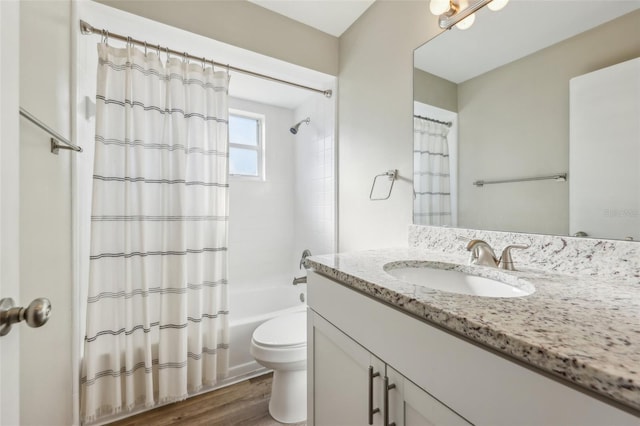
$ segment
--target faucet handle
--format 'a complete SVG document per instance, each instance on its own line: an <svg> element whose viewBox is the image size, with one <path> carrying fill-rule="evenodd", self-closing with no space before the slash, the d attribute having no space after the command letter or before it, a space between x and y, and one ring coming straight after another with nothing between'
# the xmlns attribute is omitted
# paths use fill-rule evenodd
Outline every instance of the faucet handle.
<svg viewBox="0 0 640 426"><path fill-rule="evenodd" d="M478 239L474 239L469 241L466 247L466 250L471 252L469 264L475 264L483 266L487 266L498 267L498 260L493 250L490 245L486 242Z"/></svg>
<svg viewBox="0 0 640 426"><path fill-rule="evenodd" d="M514 245L509 245L503 249L499 262L499 268L512 271L515 271L515 269L511 255L511 249L528 249L531 245L517 244L512 244Z"/></svg>
<svg viewBox="0 0 640 426"><path fill-rule="evenodd" d="M312 254L309 249L304 249L304 250L302 253L299 265L299 269L303 269L303 266L305 269L309 269L310 268L306 266L305 261L307 257L312 256Z"/></svg>

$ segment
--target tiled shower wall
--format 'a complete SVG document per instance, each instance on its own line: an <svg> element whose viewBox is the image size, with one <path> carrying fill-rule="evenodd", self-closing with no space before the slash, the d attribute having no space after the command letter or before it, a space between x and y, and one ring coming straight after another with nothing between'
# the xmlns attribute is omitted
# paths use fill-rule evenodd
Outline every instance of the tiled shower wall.
<svg viewBox="0 0 640 426"><path fill-rule="evenodd" d="M314 254L323 254L336 252L335 157L335 101L318 95L311 95L308 100L294 111L294 123L307 118L311 118L310 125L302 124L294 141L295 171L295 196L294 207L295 211L294 268L298 268L301 253L306 247Z"/></svg>
<svg viewBox="0 0 640 426"><path fill-rule="evenodd" d="M294 119L293 110L239 99L230 98L229 103L230 108L264 115L266 132L265 166L266 176L265 181L230 177L229 212L229 280L232 291L250 290L265 286L287 285L291 278L290 258L293 248L294 230L292 225L295 221L294 208L294 195L295 167L290 160L294 155L293 144L295 140L288 130Z"/></svg>

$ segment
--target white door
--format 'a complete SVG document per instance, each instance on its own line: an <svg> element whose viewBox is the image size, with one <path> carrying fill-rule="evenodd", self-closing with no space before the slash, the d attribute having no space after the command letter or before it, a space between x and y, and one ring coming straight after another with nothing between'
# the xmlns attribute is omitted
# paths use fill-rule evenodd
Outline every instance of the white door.
<svg viewBox="0 0 640 426"><path fill-rule="evenodd" d="M640 116L640 57L574 78L570 83L570 233L585 232L591 237L640 240L640 126L638 120Z"/></svg>
<svg viewBox="0 0 640 426"><path fill-rule="evenodd" d="M67 151L56 156L49 153L49 135L18 116L20 105L59 133L68 134L69 112L69 2L25 2L0 0L0 217L0 298L13 298L17 306L27 306L35 297L51 298L53 308L51 320L42 329L26 329L24 324L13 326L9 334L0 338L0 424L4 426L18 425L69 425L73 423L72 407L71 316L72 311L70 266L71 223L70 214L70 156Z"/></svg>
<svg viewBox="0 0 640 426"><path fill-rule="evenodd" d="M19 3L15 1L0 1L0 94L0 168L0 298L12 298L20 302L19 284L19 222L18 218L19 206L19 165L18 90L18 69L19 55L18 28L16 24L19 14ZM11 333L0 338L0 425L16 425L20 423L19 408L19 327L15 327Z"/></svg>

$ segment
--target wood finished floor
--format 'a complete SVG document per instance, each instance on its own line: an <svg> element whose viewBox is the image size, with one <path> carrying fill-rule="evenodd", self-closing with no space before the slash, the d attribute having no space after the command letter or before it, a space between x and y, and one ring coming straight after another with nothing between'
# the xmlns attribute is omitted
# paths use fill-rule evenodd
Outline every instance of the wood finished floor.
<svg viewBox="0 0 640 426"><path fill-rule="evenodd" d="M268 412L268 403L270 395L272 379L272 374L267 374L191 398L184 401L168 405L115 422L109 426L137 426L196 425L219 426L277 426L282 425L270 416ZM307 422L297 423L291 426L305 426Z"/></svg>

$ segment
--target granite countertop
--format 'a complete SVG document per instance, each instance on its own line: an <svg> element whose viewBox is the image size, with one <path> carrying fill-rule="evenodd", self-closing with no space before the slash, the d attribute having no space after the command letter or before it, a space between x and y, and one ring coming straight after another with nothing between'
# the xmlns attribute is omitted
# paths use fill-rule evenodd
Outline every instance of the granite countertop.
<svg viewBox="0 0 640 426"><path fill-rule="evenodd" d="M521 271L513 272L478 266L467 266L467 256L451 255L414 248L365 251L308 257L307 262L316 272L339 281L410 313L547 372L640 411L640 288L635 282L617 278L569 275L529 270L516 264ZM536 291L528 296L513 298L491 298L449 293L403 282L384 272L383 265L398 261L408 261L407 266L426 261L452 263L460 265L457 269L476 275L508 281L512 284L534 285Z"/></svg>

